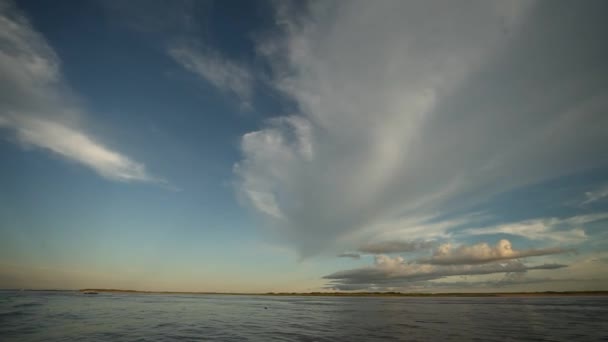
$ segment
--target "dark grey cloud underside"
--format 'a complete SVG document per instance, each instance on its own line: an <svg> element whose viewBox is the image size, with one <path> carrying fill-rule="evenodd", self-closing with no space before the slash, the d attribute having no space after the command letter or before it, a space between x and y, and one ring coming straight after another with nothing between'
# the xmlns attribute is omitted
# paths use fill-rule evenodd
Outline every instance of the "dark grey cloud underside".
<svg viewBox="0 0 608 342"><path fill-rule="evenodd" d="M446 266L440 267L430 272L413 272L409 274L395 274L379 268L364 268L338 272L322 277L331 281L326 285L329 287L344 290L374 288L403 287L415 282L427 281L440 279L451 276L462 276L483 275L501 273L524 273L531 270L553 270L567 267L567 265L559 264L545 264L534 266L527 266L520 262L510 262L506 264L493 264L474 266Z"/></svg>
<svg viewBox="0 0 608 342"><path fill-rule="evenodd" d="M332 290L353 291L359 290L386 291L423 291L449 289L453 291L469 291L472 289L489 289L506 288L514 286L522 286L541 284L550 284L554 285L558 284L578 282L601 282L603 279L591 278L586 279L570 278L565 279L548 277L536 278L529 278L525 277L525 273L519 273L506 276L500 280L476 281L452 281L448 282L434 281L397 282L393 283L375 284L371 288L370 284L329 284L324 288Z"/></svg>

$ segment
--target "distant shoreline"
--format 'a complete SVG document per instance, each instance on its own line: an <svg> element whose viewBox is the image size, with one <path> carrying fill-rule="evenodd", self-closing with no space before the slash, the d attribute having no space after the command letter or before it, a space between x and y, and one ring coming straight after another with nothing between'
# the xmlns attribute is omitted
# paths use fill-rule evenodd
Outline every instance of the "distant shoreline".
<svg viewBox="0 0 608 342"><path fill-rule="evenodd" d="M296 296L319 297L544 297L567 296L608 296L608 291L564 291L558 292L554 291L536 292L507 292L485 293L413 293L391 292L309 292L305 293L293 292L243 293L205 292L158 291L146 291L134 290L112 289L82 289L78 292L116 293L125 294L161 294L184 295L230 295L269 296Z"/></svg>
<svg viewBox="0 0 608 342"><path fill-rule="evenodd" d="M88 288L79 290L67 289L0 289L0 291L51 292L77 292L84 293L88 292L103 293L130 294L171 295L215 295L238 296L289 296L312 297L561 297L584 296L608 296L608 291L555 291L533 292L510 292L466 293L414 293L392 292L277 292L255 293L206 292L168 291L153 291L118 289L99 289Z"/></svg>

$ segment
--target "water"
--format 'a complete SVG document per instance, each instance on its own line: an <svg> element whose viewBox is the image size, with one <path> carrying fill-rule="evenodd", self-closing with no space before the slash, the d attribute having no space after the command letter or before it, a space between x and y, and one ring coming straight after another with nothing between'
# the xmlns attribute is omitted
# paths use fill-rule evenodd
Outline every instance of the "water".
<svg viewBox="0 0 608 342"><path fill-rule="evenodd" d="M257 296L109 294L85 295L74 292L28 292L0 291L0 341L7 341L278 341L380 341L390 340L413 341L524 341L589 341L608 340L608 297L467 298L420 298L394 297L390 298L332 297L279 297Z"/></svg>

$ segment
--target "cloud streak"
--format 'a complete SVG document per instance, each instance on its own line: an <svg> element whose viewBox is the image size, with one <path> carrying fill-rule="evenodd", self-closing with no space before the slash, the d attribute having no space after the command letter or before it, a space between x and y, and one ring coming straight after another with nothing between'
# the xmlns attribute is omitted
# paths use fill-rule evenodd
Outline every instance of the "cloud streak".
<svg viewBox="0 0 608 342"><path fill-rule="evenodd" d="M361 257L362 256L358 253L342 253L338 255L338 257L345 258L360 259Z"/></svg>
<svg viewBox="0 0 608 342"><path fill-rule="evenodd" d="M533 240L548 240L560 243L564 243L568 244L579 243L586 240L587 236L584 229L584 225L591 223L608 219L608 213L594 213L596 214L580 215L562 219L556 218L548 218L528 220L487 227L466 229L457 233L464 235L506 234L523 237Z"/></svg>
<svg viewBox="0 0 608 342"><path fill-rule="evenodd" d="M221 56L218 52L208 48L198 48L188 45L182 45L173 47L168 50L169 55L184 68L204 79L221 91L231 93L237 96L242 102L242 106L249 107L253 91L253 77L247 68L240 65Z"/></svg>
<svg viewBox="0 0 608 342"><path fill-rule="evenodd" d="M586 200L581 203L582 205L586 205L594 202L599 201L607 197L608 197L608 184L607 184L600 187L596 190L594 191L590 191L585 193Z"/></svg>
<svg viewBox="0 0 608 342"><path fill-rule="evenodd" d="M35 31L26 18L18 12L10 2L0 2L0 130L8 133L24 147L37 147L51 152L68 160L74 161L93 170L107 179L124 182L166 182L150 175L143 164L137 162L124 155L105 146L85 132L79 125L82 115L61 75L59 59L43 37Z"/></svg>
<svg viewBox="0 0 608 342"><path fill-rule="evenodd" d="M358 250L364 253L377 254L384 254L399 253L412 252L424 250L428 249L434 246L436 242L430 241L383 241L381 242L373 242L367 243L361 246Z"/></svg>
<svg viewBox="0 0 608 342"><path fill-rule="evenodd" d="M22 116L18 117L4 117L0 127L6 127L14 130L19 141L25 146L35 146L52 152L65 158L79 163L92 169L102 176L112 180L126 182L137 181L152 182L161 181L154 178L147 173L144 165L133 161L118 152L113 151L94 141L82 132L64 125L58 122L50 121L35 117Z"/></svg>
<svg viewBox="0 0 608 342"><path fill-rule="evenodd" d="M506 274L515 273L523 273L536 270L553 270L568 267L561 264L543 264L532 266L528 266L519 261L512 260L502 263L496 263L477 265L425 265L406 263L403 258L399 257L392 258L384 255L377 255L373 266L359 268L332 273L323 277L330 282L325 287L341 290L387 290L393 288L401 288L413 283L422 282L456 276L472 276L502 273Z"/></svg>

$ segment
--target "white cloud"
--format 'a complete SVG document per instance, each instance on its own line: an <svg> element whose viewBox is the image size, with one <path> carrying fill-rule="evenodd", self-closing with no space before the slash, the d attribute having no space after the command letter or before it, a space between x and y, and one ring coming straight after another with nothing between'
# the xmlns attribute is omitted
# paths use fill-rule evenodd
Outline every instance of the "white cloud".
<svg viewBox="0 0 608 342"><path fill-rule="evenodd" d="M14 129L18 140L27 146L31 145L48 150L68 159L75 161L94 170L101 175L109 179L120 181L158 181L147 174L144 165L133 161L117 152L113 151L94 141L84 133L66 126L61 123L23 115L25 116L4 117L0 125Z"/></svg>
<svg viewBox="0 0 608 342"><path fill-rule="evenodd" d="M249 108L253 90L252 86L253 78L248 69L238 64L223 57L216 51L209 48L203 49L185 45L170 48L168 52L170 56L186 69L195 74L203 78L221 91L230 92L239 97L242 102L242 106Z"/></svg>
<svg viewBox="0 0 608 342"><path fill-rule="evenodd" d="M417 263L439 265L466 265L487 263L504 260L564 253L570 251L560 248L531 249L527 250L513 250L510 240L502 239L495 246L491 246L486 243L480 243L469 246L464 245L454 248L451 243L446 243L439 246L434 252L432 257L418 260Z"/></svg>
<svg viewBox="0 0 608 342"><path fill-rule="evenodd" d="M446 228L427 229L430 225L404 225L487 200L493 194L605 164L602 147L608 144L606 107L608 95L598 84L593 65L605 65L605 60L598 57L597 46L574 37L553 12L534 7L534 2L468 1L457 2L349 1L313 4L307 17L294 17L287 7L280 8L277 21L284 31L282 37L260 42L260 53L270 59L276 87L296 102L299 112L289 117L307 127L304 140L296 135L294 124L270 122L258 131L245 134L242 139L243 160L236 167L239 192L305 256L333 250L353 250L376 235L400 235L406 240L446 237ZM588 12L562 9L577 14L576 22L587 22ZM562 51L587 51L574 57L563 55ZM263 194L261 201L249 193ZM572 67L580 64L588 73Z"/></svg>
<svg viewBox="0 0 608 342"><path fill-rule="evenodd" d="M311 160L313 156L311 129L308 122L298 117L293 116L269 120L267 128L261 131L248 133L242 138L241 148L248 157L235 166L235 173L241 177L244 195L257 210L276 219L284 218L282 210L278 203L276 196L269 188L275 183L285 180L289 173L299 171L295 169L290 169L292 161L296 158L302 160ZM257 168L259 172L250 172ZM283 208L288 204L283 203Z"/></svg>
<svg viewBox="0 0 608 342"><path fill-rule="evenodd" d="M142 164L134 161L124 155L101 144L79 127L81 109L75 104L61 76L59 59L43 37L35 31L25 17L18 13L10 3L3 1L0 5L0 129L12 133L23 146L32 146L48 150L69 160L75 161L94 170L106 178L119 181L165 182L149 175Z"/></svg>
<svg viewBox="0 0 608 342"><path fill-rule="evenodd" d="M274 197L269 193L258 192L253 190L248 190L247 195L248 199L252 202L256 209L266 214L278 219L282 217L282 215Z"/></svg>
<svg viewBox="0 0 608 342"><path fill-rule="evenodd" d="M584 229L584 225L594 222L608 219L608 213L599 213L597 214L581 215L563 219L553 218L534 219L488 227L467 229L460 232L458 234L469 235L506 234L525 237L525 238L535 240L548 240L565 244L570 244L579 243L586 240L587 236Z"/></svg>

